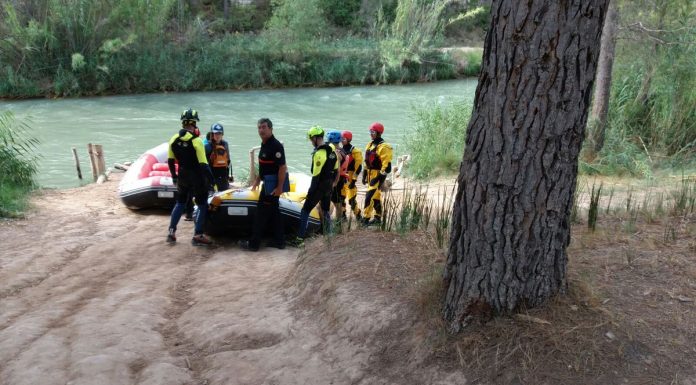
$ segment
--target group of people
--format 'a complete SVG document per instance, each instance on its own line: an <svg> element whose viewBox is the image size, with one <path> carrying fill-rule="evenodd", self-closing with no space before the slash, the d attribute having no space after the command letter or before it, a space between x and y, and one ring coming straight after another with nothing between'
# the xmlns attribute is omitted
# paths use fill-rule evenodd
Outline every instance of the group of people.
<svg viewBox="0 0 696 385"><path fill-rule="evenodd" d="M331 231L331 204L335 209L335 217L339 220L347 219L347 206L361 224L366 226L382 224L381 188L391 170L392 147L383 140L384 126L380 123L373 123L369 129L371 140L367 145L364 153L352 145L353 134L349 131L325 131L321 126L312 126L306 134L314 149L311 158L311 182L300 215L300 227L293 244L301 244L306 236L310 212L319 204L321 209L324 232ZM202 232L208 209L207 199L210 189L221 191L227 189L233 180L228 143L223 138L224 130L221 124L214 123L204 141L200 136L198 111L189 108L181 114L182 129L169 140L168 164L173 180L177 187L177 200L171 215L167 242L176 243L176 228L189 199L195 199L198 209L195 219L193 245L209 245L213 242ZM273 124L269 118L261 118L257 123L257 130L262 143L258 155L258 173L252 185L253 191L261 187L251 238L240 243L241 248L252 251L259 250L264 229L270 220L273 230L273 241L268 245L281 249L285 248L284 226L279 205L279 197L290 189L284 147L273 135ZM364 208L360 209L357 202L357 182L360 177L362 185L367 185Z"/></svg>

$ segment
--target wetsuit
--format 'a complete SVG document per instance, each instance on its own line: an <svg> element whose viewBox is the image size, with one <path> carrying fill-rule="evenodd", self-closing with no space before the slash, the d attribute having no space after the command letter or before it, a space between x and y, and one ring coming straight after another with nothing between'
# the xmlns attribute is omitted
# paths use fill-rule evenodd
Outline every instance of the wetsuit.
<svg viewBox="0 0 696 385"><path fill-rule="evenodd" d="M195 224L195 235L203 234L203 229L207 214L208 204L208 187L212 180L212 175L206 159L204 146L201 139L186 129L182 129L170 139L168 151L168 163L171 175L177 182L177 201L171 215L170 228L175 230L186 205L187 197L191 194L195 199L199 209ZM175 165L178 161L179 167L177 174Z"/></svg>
<svg viewBox="0 0 696 385"><path fill-rule="evenodd" d="M334 144L330 144L336 153L337 157L335 168L335 175L339 176L336 185L332 188L331 197L331 201L336 207L336 212L337 216L343 215L345 206L345 197L343 194L343 188L346 183L346 175L342 171L341 167L346 157L344 150L340 147Z"/></svg>
<svg viewBox="0 0 696 385"><path fill-rule="evenodd" d="M333 148L328 144L324 144L315 148L312 156L312 160L311 171L312 177L310 186L300 214L300 227L298 232L298 236L303 239L306 235L309 215L312 209L319 203L322 210L324 232L327 233L331 225L329 212L330 210L330 197L337 168L337 156Z"/></svg>
<svg viewBox="0 0 696 385"><path fill-rule="evenodd" d="M366 173L364 173L364 182L369 182L363 212L363 218L366 220L372 218L374 213L374 220L381 220L382 213L381 196L380 188L386 179L386 175L391 172L392 150L391 146L385 142L380 136L366 145L365 160Z"/></svg>
<svg viewBox="0 0 696 385"><path fill-rule="evenodd" d="M344 152L347 154L344 163L343 172L346 174L345 179L346 181L344 185L342 194L344 198L348 200L348 203L357 219L361 219L361 213L356 200L358 190L356 184L359 175L362 169L363 156L360 150L351 144L343 147ZM345 199L343 202L345 208Z"/></svg>

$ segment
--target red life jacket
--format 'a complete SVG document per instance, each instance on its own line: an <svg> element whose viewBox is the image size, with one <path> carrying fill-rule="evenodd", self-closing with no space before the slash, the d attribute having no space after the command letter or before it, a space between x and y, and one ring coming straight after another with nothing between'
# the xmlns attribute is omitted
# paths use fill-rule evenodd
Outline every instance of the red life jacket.
<svg viewBox="0 0 696 385"><path fill-rule="evenodd" d="M344 159L340 167L340 175L345 178L348 178L348 169L350 165L353 161L353 157L351 153L344 155Z"/></svg>

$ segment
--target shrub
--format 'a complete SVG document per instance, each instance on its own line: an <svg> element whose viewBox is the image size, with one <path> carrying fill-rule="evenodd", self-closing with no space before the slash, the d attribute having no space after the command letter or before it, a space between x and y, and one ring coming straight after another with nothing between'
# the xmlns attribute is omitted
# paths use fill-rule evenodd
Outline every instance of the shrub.
<svg viewBox="0 0 696 385"><path fill-rule="evenodd" d="M434 103L414 108L413 117L416 124L415 129L405 139L405 147L411 158L408 170L415 178L420 179L435 177L441 175L456 174L463 155L466 135L466 129L471 115L472 107L471 103L460 101L445 105Z"/></svg>
<svg viewBox="0 0 696 385"><path fill-rule="evenodd" d="M8 111L0 114L0 170L3 170L0 174L0 217L14 216L25 207L28 192L35 187L34 177L37 172L37 157L34 152L38 140L27 134L28 125L16 122L12 113Z"/></svg>

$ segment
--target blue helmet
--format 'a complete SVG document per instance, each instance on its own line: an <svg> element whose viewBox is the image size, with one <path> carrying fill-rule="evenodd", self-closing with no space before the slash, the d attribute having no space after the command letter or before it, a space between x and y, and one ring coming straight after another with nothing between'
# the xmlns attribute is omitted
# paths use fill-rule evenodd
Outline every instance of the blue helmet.
<svg viewBox="0 0 696 385"><path fill-rule="evenodd" d="M217 133L224 134L224 129L222 125L218 123L214 123L211 127L211 132L213 133Z"/></svg>
<svg viewBox="0 0 696 385"><path fill-rule="evenodd" d="M332 130L327 135L327 141L330 143L336 144L341 142L341 133L340 131Z"/></svg>

